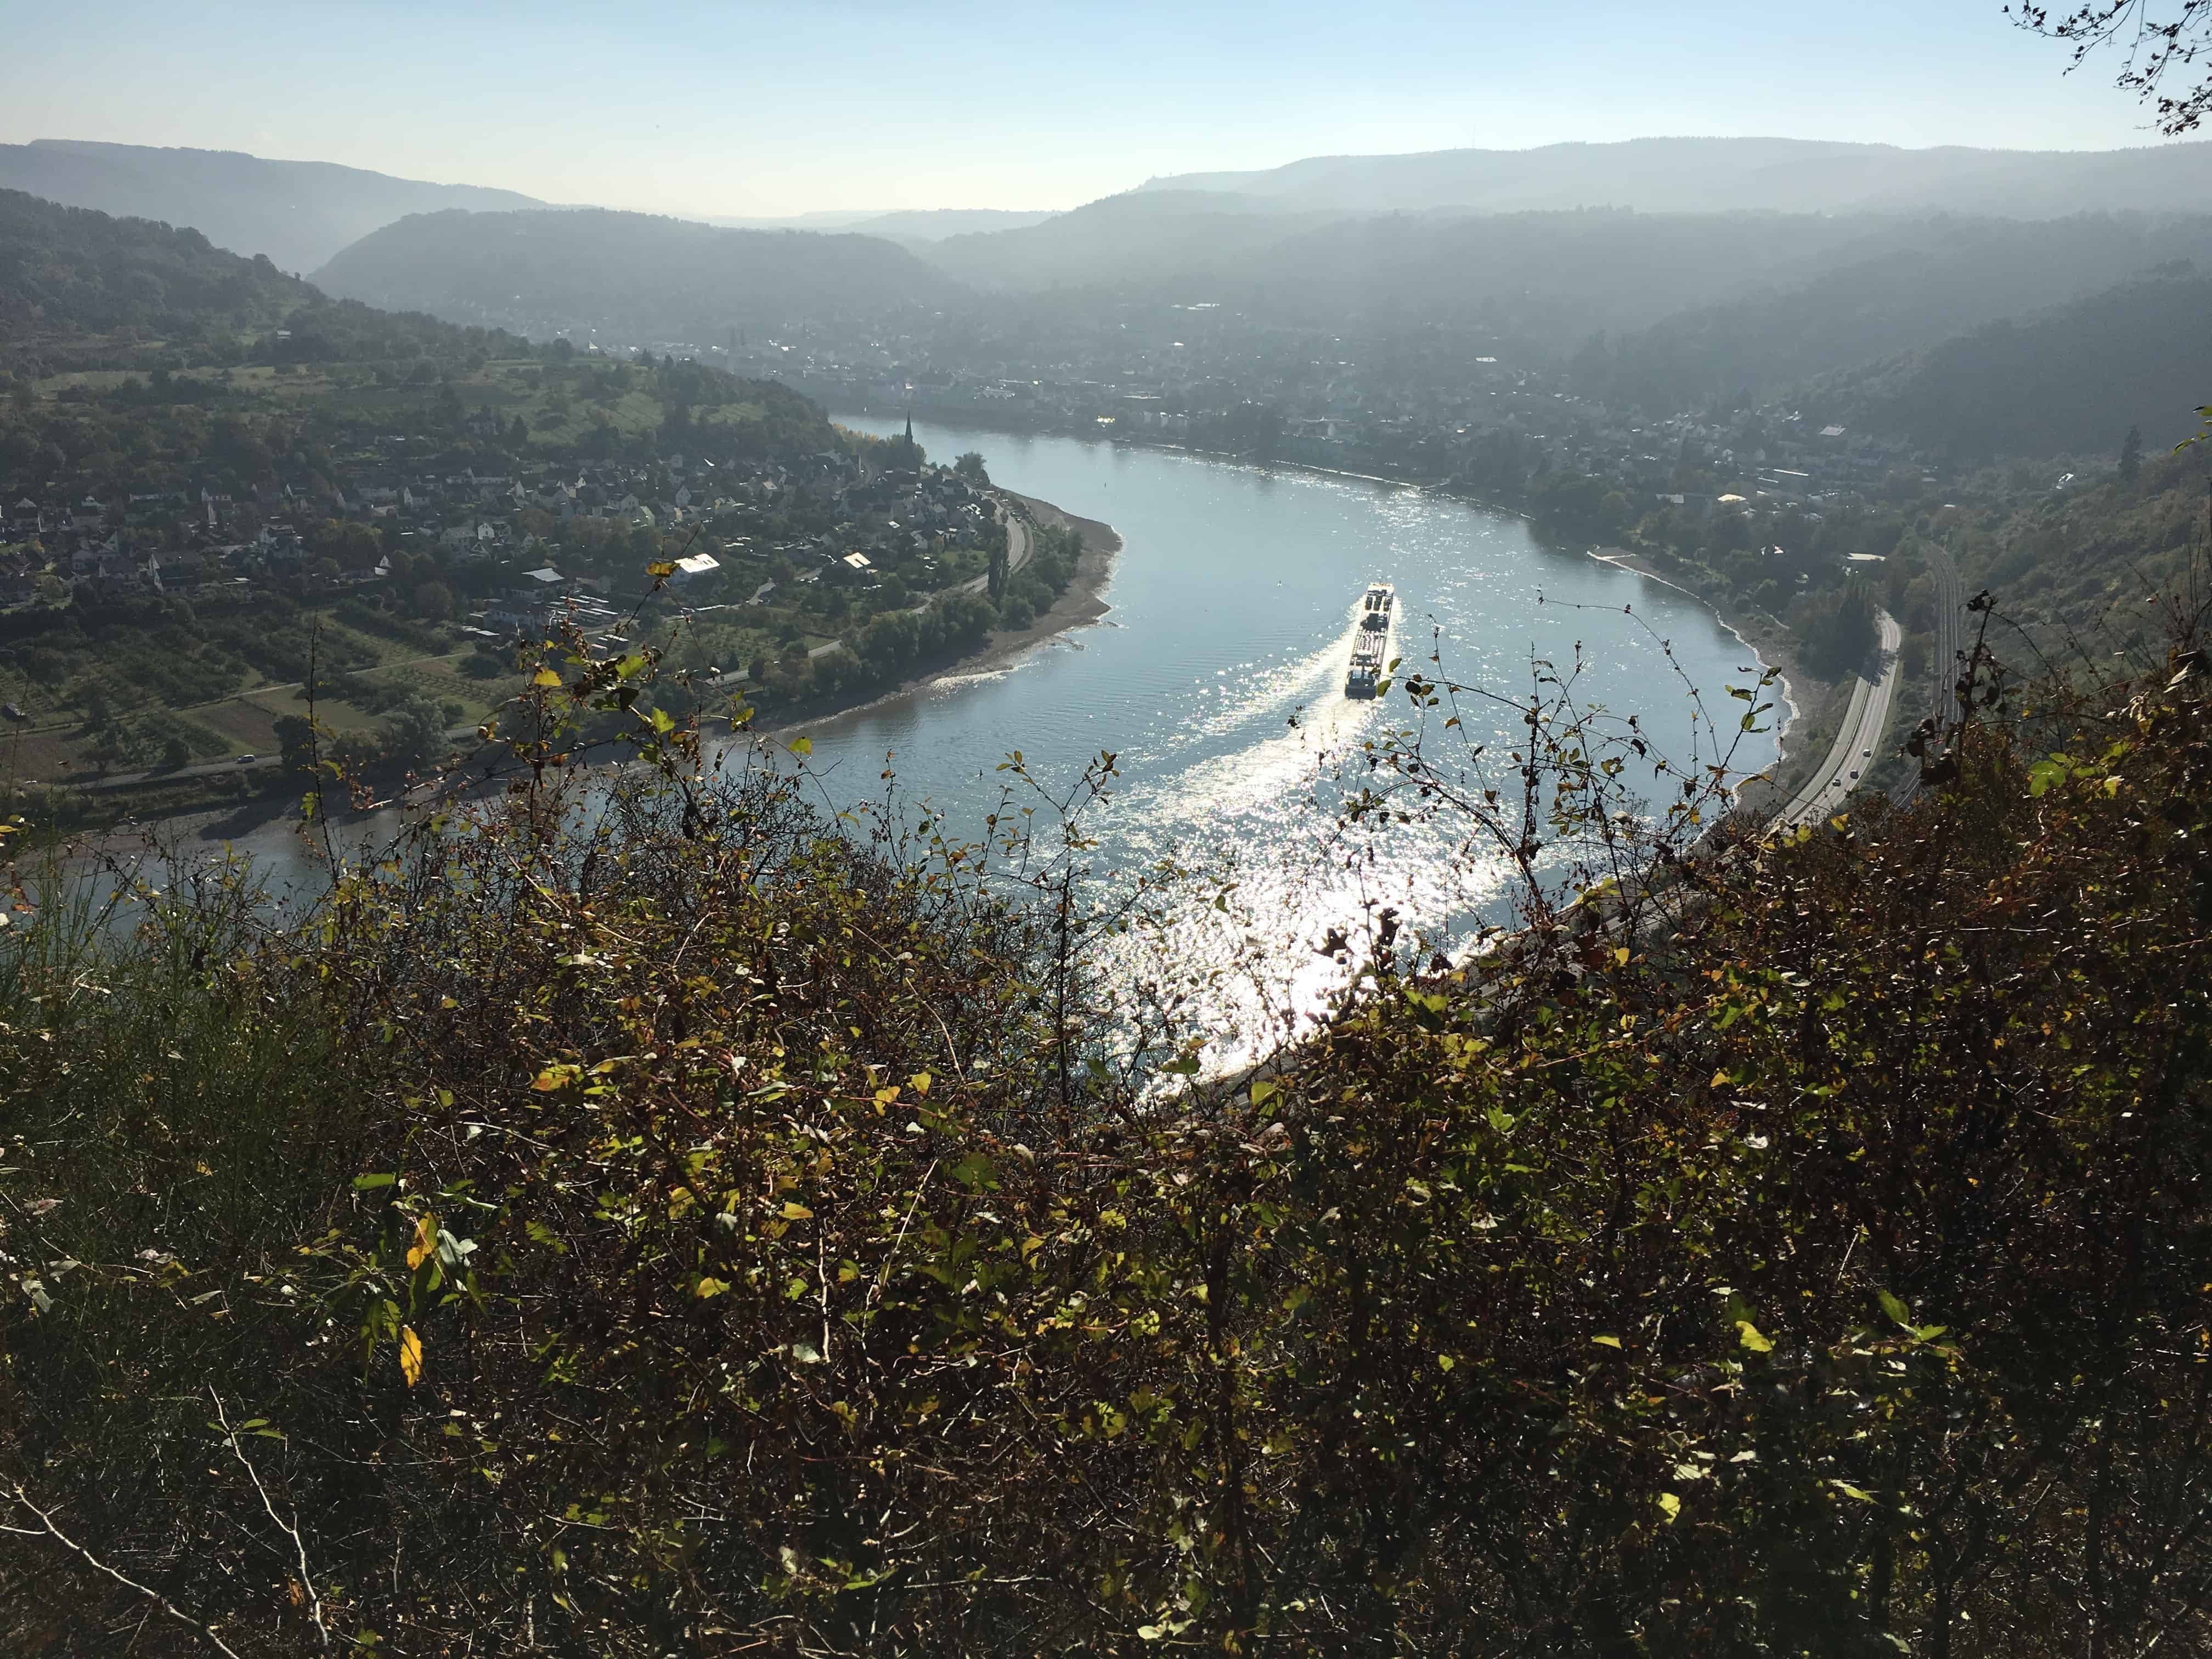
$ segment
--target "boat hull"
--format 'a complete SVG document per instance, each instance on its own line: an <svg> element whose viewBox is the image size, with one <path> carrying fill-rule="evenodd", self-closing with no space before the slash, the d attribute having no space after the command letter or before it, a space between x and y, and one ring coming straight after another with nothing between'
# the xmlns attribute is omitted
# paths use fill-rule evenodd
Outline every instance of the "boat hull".
<svg viewBox="0 0 2212 1659"><path fill-rule="evenodd" d="M1395 627L1395 592L1387 582L1370 585L1361 600L1353 646L1346 672L1344 694L1351 700L1371 700L1378 695L1382 681L1388 672Z"/></svg>

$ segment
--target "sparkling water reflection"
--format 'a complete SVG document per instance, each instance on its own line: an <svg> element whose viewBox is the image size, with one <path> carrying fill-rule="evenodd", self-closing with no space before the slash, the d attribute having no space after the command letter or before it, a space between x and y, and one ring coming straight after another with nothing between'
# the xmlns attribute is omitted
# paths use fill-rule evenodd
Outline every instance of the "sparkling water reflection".
<svg viewBox="0 0 2212 1659"><path fill-rule="evenodd" d="M1438 824L1352 842L1335 832L1336 767L1362 743L1407 720L1404 698L1353 702L1341 692L1357 600L1370 579L1394 581L1401 600L1398 652L1412 665L1436 649L1452 678L1522 694L1535 657L1565 661L1583 647L1584 700L1638 715L1660 751L1686 759L1692 745L1692 706L1657 641L1666 640L1687 680L1735 714L1723 688L1756 678L1755 659L1709 611L1686 596L1571 550L1544 546L1520 520L1411 488L1070 439L960 431L921 423L915 434L933 457L981 449L998 483L1113 526L1124 539L1103 622L1042 645L1006 669L965 673L808 728L822 795L836 805L880 797L887 763L908 821L927 807L952 836L978 839L1006 781L1000 763L1017 749L1048 787L1063 789L1101 750L1119 757L1112 800L1089 819L1098 869L1124 875L1171 858L1206 873L1172 931L1121 939L1110 976L1124 988L1151 979L1206 981L1193 1001L1219 1061L1252 1050L1269 1018L1294 1018L1319 1006L1339 969L1311 948L1333 927L1354 933L1384 906L1395 907L1410 933L1448 947L1482 920L1505 921L1504 866ZM310 877L296 836L270 829L241 842L281 881ZM1511 746L1510 715L1497 709L1471 713L1469 739ZM1735 758L1747 770L1771 763L1777 739L1771 731L1745 738ZM888 433L891 419L843 415L847 425ZM348 840L394 827L382 818L349 830Z"/></svg>
<svg viewBox="0 0 2212 1659"><path fill-rule="evenodd" d="M1638 712L1662 751L1686 759L1692 745L1691 703L1658 641L1666 641L1688 680L1734 716L1723 687L1754 679L1756 659L1708 611L1686 596L1571 550L1545 547L1520 520L1416 489L1069 439L970 432L917 424L916 435L933 457L981 449L997 482L1114 526L1124 539L1105 623L1039 647L1004 672L956 677L919 693L811 728L814 764L837 790L872 791L888 756L906 797L945 812L952 828L980 823L1002 786L998 764L1015 749L1044 777L1062 783L1101 749L1116 752L1121 775L1112 803L1093 820L1100 866L1126 872L1171 855L1236 885L1226 912L1206 905L1177 930L1169 957L1181 972L1222 972L1237 982L1217 1016L1313 1006L1334 970L1310 948L1330 927L1351 927L1386 903L1443 944L1499 909L1505 874L1494 860L1458 853L1448 825L1353 845L1334 834L1335 765L1362 742L1406 720L1404 700L1358 703L1341 694L1357 599L1369 580L1391 580L1401 600L1398 652L1409 665L1437 649L1453 679L1525 692L1534 657L1565 662L1583 646L1583 696L1621 714ZM1734 758L1753 770L1773 760L1771 732L1745 738ZM887 434L891 420L841 415L846 424ZM1511 742L1510 719L1474 740Z"/></svg>

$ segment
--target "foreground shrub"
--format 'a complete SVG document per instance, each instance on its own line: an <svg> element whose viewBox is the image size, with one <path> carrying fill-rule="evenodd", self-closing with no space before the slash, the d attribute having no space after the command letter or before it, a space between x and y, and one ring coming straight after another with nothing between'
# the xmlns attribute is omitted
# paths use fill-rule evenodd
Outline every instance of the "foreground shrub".
<svg viewBox="0 0 2212 1659"><path fill-rule="evenodd" d="M909 843L817 817L780 767L716 774L645 720L667 766L583 812L554 787L561 701L617 708L638 668L552 662L521 789L343 876L311 915L283 925L234 870L128 901L138 928L53 904L10 931L0 997L6 1313L0 1597L10 1650L495 1653L1152 1651L1811 1654L2195 1651L2208 1640L2206 1060L2212 740L2200 662L2186 641L2152 681L2021 707L1976 656L1972 724L1924 742L1933 788L1915 805L1766 844L1684 815L1624 850L1608 753L1587 723L1547 733L1539 704L1497 793L1463 786L1414 737L1380 755L1352 822L1459 811L1532 875L1523 933L1461 965L1426 962L1384 921L1330 1018L1256 1072L1202 1083L1181 1033L1140 1038L1082 950L1074 866L923 838ZM1540 880L1543 839L1640 860L1609 898L1567 907ZM1435 715L1452 690L1415 677L1412 701Z"/></svg>

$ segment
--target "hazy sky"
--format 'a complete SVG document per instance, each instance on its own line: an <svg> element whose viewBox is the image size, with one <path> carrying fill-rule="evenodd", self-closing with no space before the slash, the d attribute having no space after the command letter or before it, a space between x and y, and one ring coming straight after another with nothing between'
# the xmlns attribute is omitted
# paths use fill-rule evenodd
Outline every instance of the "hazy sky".
<svg viewBox="0 0 2212 1659"><path fill-rule="evenodd" d="M946 5L839 0L777 4L353 3L88 0L68 5L11 5L0 142L51 137L239 149L520 190L550 200L690 213L769 214L840 208L1071 206L1165 173L1273 165L1308 155L1684 135L1756 135L2029 148L2106 148L2159 142L2105 66L2065 76L2063 50L2010 29L1998 0L1767 0L1545 5L1363 0L1361 3L1006 0Z"/></svg>

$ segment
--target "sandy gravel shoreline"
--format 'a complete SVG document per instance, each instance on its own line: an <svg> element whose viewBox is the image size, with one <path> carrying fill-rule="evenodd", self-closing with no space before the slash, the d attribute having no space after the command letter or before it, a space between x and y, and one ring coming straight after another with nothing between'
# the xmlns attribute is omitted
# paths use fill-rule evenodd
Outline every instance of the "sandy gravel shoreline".
<svg viewBox="0 0 2212 1659"><path fill-rule="evenodd" d="M1816 698L1826 688L1814 679L1798 659L1794 641L1778 626L1762 626L1752 620L1733 616L1710 599L1662 574L1646 560L1632 552L1619 549L1589 551L1591 559L1631 572L1690 599L1710 611L1721 624L1746 647L1763 671L1774 671L1783 718L1776 735L1778 752L1771 772L1778 775L1793 757L1793 745L1801 742L1813 704L1806 692Z"/></svg>

